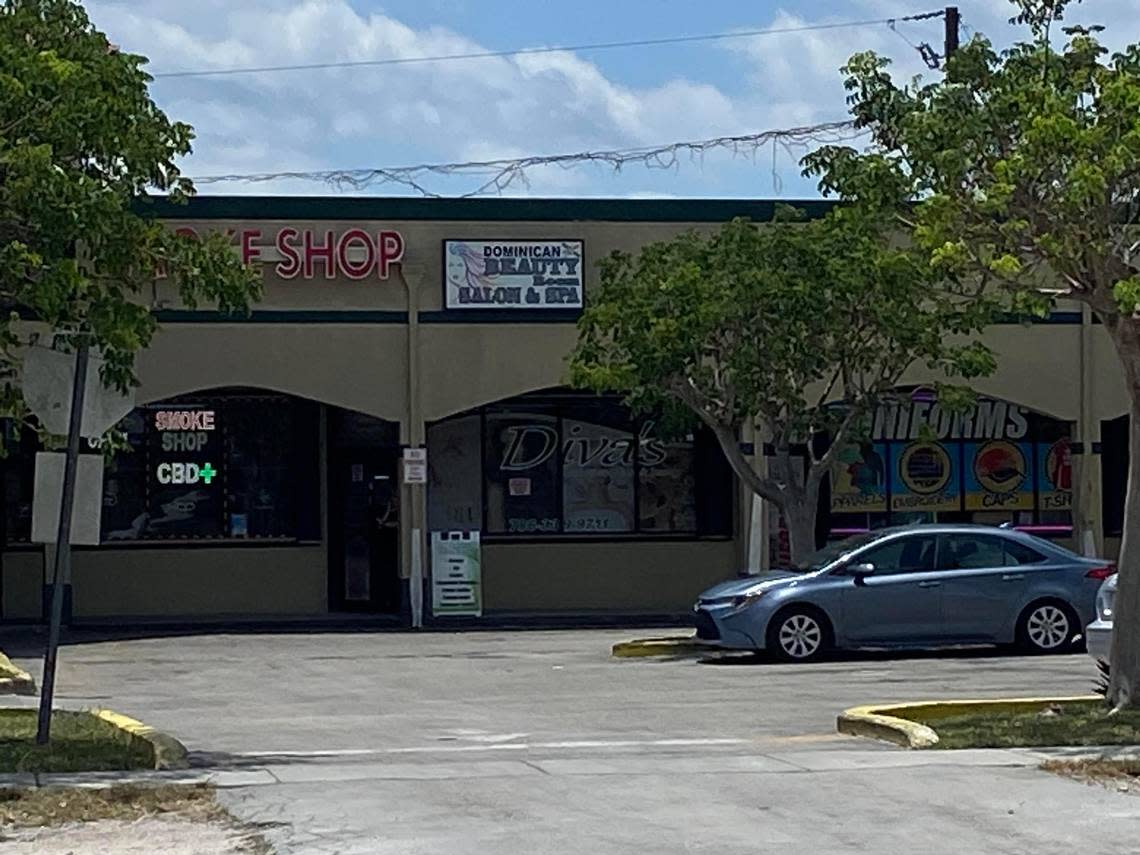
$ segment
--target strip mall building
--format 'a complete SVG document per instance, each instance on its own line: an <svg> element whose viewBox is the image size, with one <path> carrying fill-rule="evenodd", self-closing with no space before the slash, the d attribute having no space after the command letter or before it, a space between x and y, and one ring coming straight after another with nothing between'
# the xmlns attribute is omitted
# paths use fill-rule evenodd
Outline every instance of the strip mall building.
<svg viewBox="0 0 1140 855"><path fill-rule="evenodd" d="M121 423L132 449L107 464L103 482L102 545L76 550L69 607L72 623L280 619L327 621L345 613L367 613L398 623L555 616L680 614L704 586L780 559L785 543L775 517L738 488L711 436L660 437L651 419L633 420L617 400L567 390L565 359L575 340L575 321L597 280L597 259L693 228L712 228L737 215L767 221L775 207L769 202L694 200L476 200L202 197L183 207L155 207L173 229L232 232L236 250L263 270L266 294L251 316L237 318L179 306L155 286L161 332L139 363L138 407ZM982 397L971 414L948 414L922 392L923 376L907 378L918 390L907 404L878 413L871 438L841 454L821 515L821 536L913 519L1007 521L1114 556L1119 544L1126 464L1127 405L1121 375L1108 337L1081 309L1062 305L1045 323L997 325L987 335L1001 369L976 387ZM25 436L3 463L5 550L0 574L3 622L39 622L44 616L45 549L30 542L34 444Z"/></svg>

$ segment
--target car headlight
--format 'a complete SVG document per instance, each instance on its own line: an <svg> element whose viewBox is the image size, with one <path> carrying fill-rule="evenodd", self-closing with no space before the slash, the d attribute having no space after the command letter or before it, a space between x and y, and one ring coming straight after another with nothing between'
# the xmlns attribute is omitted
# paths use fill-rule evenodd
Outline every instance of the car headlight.
<svg viewBox="0 0 1140 855"><path fill-rule="evenodd" d="M738 610L744 609L752 605L768 592L762 590L746 592L733 598L731 604L733 609Z"/></svg>

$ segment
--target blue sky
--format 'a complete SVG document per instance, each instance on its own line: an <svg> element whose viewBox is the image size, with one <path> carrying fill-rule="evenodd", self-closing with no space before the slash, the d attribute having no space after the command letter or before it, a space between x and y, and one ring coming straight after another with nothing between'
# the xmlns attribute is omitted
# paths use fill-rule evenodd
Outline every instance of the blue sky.
<svg viewBox="0 0 1140 855"><path fill-rule="evenodd" d="M717 42L345 70L329 70L155 81L153 96L170 115L193 124L199 136L185 171L193 176L392 166L634 147L812 124L846 117L839 67L854 50L873 49L893 57L899 76L929 73L908 40L941 46L942 20L899 24L895 33L884 25L749 37ZM636 39L905 16L941 7L921 0L577 0L564 4L541 0L92 0L86 4L96 24L125 49L148 55L152 72L433 55ZM631 165L619 174L600 166L535 168L508 195L557 196L728 196L801 198L816 195L814 185L800 177L796 162L803 151L768 147L750 157L715 152L665 171ZM1140 40L1140 0L1087 0L1070 18L1109 24L1112 43ZM965 37L980 29L1002 44L1014 37L1007 0L959 0ZM322 183L282 179L263 184L235 182L200 186L203 193L337 193ZM447 196L472 191L481 181L466 176L425 180L431 190ZM389 184L365 192L395 196L413 191Z"/></svg>

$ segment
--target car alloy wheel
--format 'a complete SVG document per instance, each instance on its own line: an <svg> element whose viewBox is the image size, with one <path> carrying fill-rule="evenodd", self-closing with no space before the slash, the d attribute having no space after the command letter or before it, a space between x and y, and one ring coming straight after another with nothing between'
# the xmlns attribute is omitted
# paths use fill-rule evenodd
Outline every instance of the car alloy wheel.
<svg viewBox="0 0 1140 855"><path fill-rule="evenodd" d="M809 658L818 653L823 643L823 630L818 621L808 614L798 613L788 616L780 626L777 637L781 650L788 658L800 660Z"/></svg>
<svg viewBox="0 0 1140 855"><path fill-rule="evenodd" d="M1069 617L1061 607L1049 603L1039 605L1030 612L1026 619L1026 637L1034 648L1043 651L1055 651L1066 645L1072 637L1072 629Z"/></svg>

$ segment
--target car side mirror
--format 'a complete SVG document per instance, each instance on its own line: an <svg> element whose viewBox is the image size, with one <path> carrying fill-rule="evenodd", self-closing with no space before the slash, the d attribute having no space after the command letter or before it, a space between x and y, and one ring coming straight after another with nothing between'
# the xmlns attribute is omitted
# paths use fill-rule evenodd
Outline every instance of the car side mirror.
<svg viewBox="0 0 1140 855"><path fill-rule="evenodd" d="M866 577L873 575L876 571L875 564L864 562L851 565L847 568L846 572L853 577L856 584L861 584Z"/></svg>

